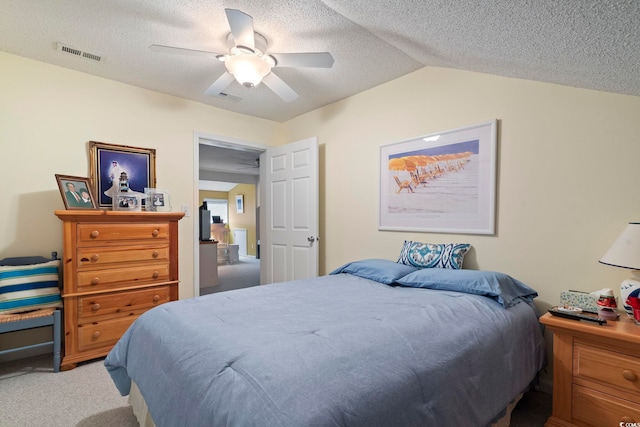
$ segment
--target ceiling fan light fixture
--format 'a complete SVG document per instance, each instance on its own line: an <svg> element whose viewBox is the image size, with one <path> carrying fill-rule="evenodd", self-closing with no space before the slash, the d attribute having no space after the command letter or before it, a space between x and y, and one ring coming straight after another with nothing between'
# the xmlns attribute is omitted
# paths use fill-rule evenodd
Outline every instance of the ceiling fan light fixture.
<svg viewBox="0 0 640 427"><path fill-rule="evenodd" d="M234 55L241 54L246 54L251 55L249 54L253 54L256 52L254 50L248 47L241 45L237 45L231 49L231 53Z"/></svg>
<svg viewBox="0 0 640 427"><path fill-rule="evenodd" d="M271 55L264 55L263 54L262 59L268 63L271 68L275 67L277 64L277 60Z"/></svg>
<svg viewBox="0 0 640 427"><path fill-rule="evenodd" d="M271 70L271 66L264 60L252 54L242 54L228 57L224 63L229 73L231 73L239 83L246 87L256 87Z"/></svg>

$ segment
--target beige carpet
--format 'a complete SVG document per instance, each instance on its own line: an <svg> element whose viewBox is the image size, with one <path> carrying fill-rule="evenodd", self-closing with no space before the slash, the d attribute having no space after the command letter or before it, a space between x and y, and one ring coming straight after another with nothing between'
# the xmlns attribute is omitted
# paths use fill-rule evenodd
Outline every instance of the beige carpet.
<svg viewBox="0 0 640 427"><path fill-rule="evenodd" d="M80 365L73 370L54 373L52 367L52 355L48 354L0 364L0 427L67 427L71 426L84 427L135 427L139 425L125 397L120 396L103 365L103 359Z"/></svg>
<svg viewBox="0 0 640 427"><path fill-rule="evenodd" d="M221 292L260 285L260 260L252 257L244 257L240 256L239 261L232 264L222 263L218 263L218 275L219 285L210 287L204 287L200 289L200 295L204 295L212 293Z"/></svg>

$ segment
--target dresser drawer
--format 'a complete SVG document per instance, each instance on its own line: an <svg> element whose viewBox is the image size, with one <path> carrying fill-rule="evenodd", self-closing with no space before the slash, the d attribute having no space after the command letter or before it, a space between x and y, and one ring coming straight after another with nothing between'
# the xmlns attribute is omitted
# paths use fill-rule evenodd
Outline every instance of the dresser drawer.
<svg viewBox="0 0 640 427"><path fill-rule="evenodd" d="M83 324L79 324L77 334L79 351L85 351L102 347L113 346L124 333L132 323L136 320L138 316L128 316L119 318Z"/></svg>
<svg viewBox="0 0 640 427"><path fill-rule="evenodd" d="M170 291L169 286L163 286L137 290L80 297L78 297L78 322L83 323L98 317L118 317L134 315L139 315L152 308L159 305L170 301Z"/></svg>
<svg viewBox="0 0 640 427"><path fill-rule="evenodd" d="M640 403L640 363L640 359L625 354L587 345L577 342L574 346L573 377L577 378L600 382L607 386L626 391L635 392L629 396L629 400Z"/></svg>
<svg viewBox="0 0 640 427"><path fill-rule="evenodd" d="M167 240L169 237L169 223L163 223L127 224L109 223L85 223L77 225L77 233L78 245L95 242L120 241L149 240Z"/></svg>
<svg viewBox="0 0 640 427"><path fill-rule="evenodd" d="M640 422L640 412L637 405L632 402L621 399L584 387L574 385L572 397L572 414L573 422L580 425L585 425L597 427L606 426L618 426L621 422L628 423L636 423Z"/></svg>
<svg viewBox="0 0 640 427"><path fill-rule="evenodd" d="M156 281L159 282L169 281L170 275L170 267L168 262L165 263L130 267L86 271L77 273L77 292L100 291L114 290L120 287L130 286L134 284L143 284Z"/></svg>
<svg viewBox="0 0 640 427"><path fill-rule="evenodd" d="M169 245L155 246L136 245L134 246L103 247L83 248L78 248L76 264L79 269L88 268L92 268L96 266L115 264L121 265L123 263L131 262L152 261L169 260Z"/></svg>

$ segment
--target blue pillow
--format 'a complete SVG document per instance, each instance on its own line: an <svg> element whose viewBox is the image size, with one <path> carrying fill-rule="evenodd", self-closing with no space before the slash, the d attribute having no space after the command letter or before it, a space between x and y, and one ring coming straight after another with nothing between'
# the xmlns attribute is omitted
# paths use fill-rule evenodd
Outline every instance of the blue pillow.
<svg viewBox="0 0 640 427"><path fill-rule="evenodd" d="M359 261L348 263L328 274L335 274L346 273L376 281L385 284L393 284L398 279L408 274L417 270L417 268L397 263L389 260L379 259L366 259Z"/></svg>
<svg viewBox="0 0 640 427"><path fill-rule="evenodd" d="M464 256L470 248L470 244L461 244L457 243L441 244L424 243L405 240L397 262L401 264L409 265L420 268L436 268L461 269L463 264Z"/></svg>
<svg viewBox="0 0 640 427"><path fill-rule="evenodd" d="M472 270L434 269L421 269L398 279L397 283L404 286L461 292L486 296L494 299L506 308L514 305L523 300L529 302L538 296L537 292L521 282L503 273L490 271Z"/></svg>

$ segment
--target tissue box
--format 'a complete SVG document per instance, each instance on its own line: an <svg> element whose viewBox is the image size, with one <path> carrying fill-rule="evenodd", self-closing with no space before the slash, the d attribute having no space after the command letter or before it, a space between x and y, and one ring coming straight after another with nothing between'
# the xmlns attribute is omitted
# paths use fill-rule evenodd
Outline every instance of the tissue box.
<svg viewBox="0 0 640 427"><path fill-rule="evenodd" d="M598 311L598 307L597 303L598 299L598 295L593 295L589 293L578 291L568 290L566 291L561 291L560 301L560 305L565 305L577 307L583 309L581 310L596 312Z"/></svg>

